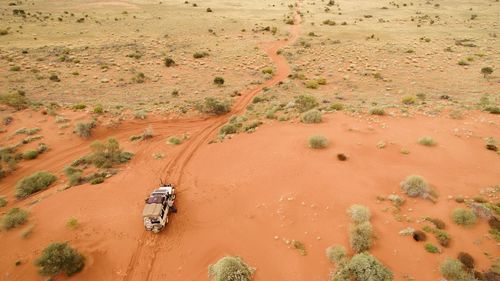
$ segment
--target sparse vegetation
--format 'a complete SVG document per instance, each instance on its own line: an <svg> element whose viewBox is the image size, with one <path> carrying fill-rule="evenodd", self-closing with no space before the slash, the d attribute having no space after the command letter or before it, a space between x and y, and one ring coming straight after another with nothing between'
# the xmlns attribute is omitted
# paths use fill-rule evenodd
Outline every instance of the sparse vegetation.
<svg viewBox="0 0 500 281"><path fill-rule="evenodd" d="M175 145L178 145L182 143L182 140L180 138L173 136L168 139L168 143Z"/></svg>
<svg viewBox="0 0 500 281"><path fill-rule="evenodd" d="M75 218L71 218L67 221L66 226L66 227L73 230L78 228L79 227L79 223L77 219Z"/></svg>
<svg viewBox="0 0 500 281"><path fill-rule="evenodd" d="M475 280L471 273L468 272L464 270L463 264L459 261L454 259L448 258L441 264L440 269L440 271L443 277L444 277L448 280L453 281L471 281Z"/></svg>
<svg viewBox="0 0 500 281"><path fill-rule="evenodd" d="M35 261L35 265L39 268L39 274L46 276L53 276L57 275L64 272L67 276L71 276L79 272L83 269L85 264L85 260L84 256L80 254L77 250L73 249L68 243L53 243L44 249L41 256Z"/></svg>
<svg viewBox="0 0 500 281"><path fill-rule="evenodd" d="M437 144L436 142L432 137L428 136L423 136L425 137L422 137L418 140L419 144L426 146L435 146Z"/></svg>
<svg viewBox="0 0 500 281"><path fill-rule="evenodd" d="M408 196L413 197L425 197L429 192L428 184L423 177L416 175L411 175L406 178L401 184L401 186L403 190Z"/></svg>
<svg viewBox="0 0 500 281"><path fill-rule="evenodd" d="M304 112L312 109L318 106L319 104L316 99L315 97L308 95L301 95L295 98L295 106L299 112Z"/></svg>
<svg viewBox="0 0 500 281"><path fill-rule="evenodd" d="M309 124L314 123L321 123L322 119L322 114L319 110L315 109L312 109L306 112L301 115L301 122Z"/></svg>
<svg viewBox="0 0 500 281"><path fill-rule="evenodd" d="M437 247L430 243L426 243L425 246L424 245L426 251L430 253L439 253L439 249Z"/></svg>
<svg viewBox="0 0 500 281"><path fill-rule="evenodd" d="M225 82L224 78L219 76L216 76L213 81L214 84L220 86L222 86Z"/></svg>
<svg viewBox="0 0 500 281"><path fill-rule="evenodd" d="M6 206L8 202L5 196L0 196L0 208L3 207L5 207Z"/></svg>
<svg viewBox="0 0 500 281"><path fill-rule="evenodd" d="M21 91L16 91L9 93L0 95L0 103L3 104L10 106L16 109L16 110L20 110L24 109L28 107L29 103L28 99L25 97L25 93Z"/></svg>
<svg viewBox="0 0 500 281"><path fill-rule="evenodd" d="M333 263L340 263L346 259L347 257L346 251L345 247L341 246L333 246L326 249L326 255L329 261Z"/></svg>
<svg viewBox="0 0 500 281"><path fill-rule="evenodd" d="M348 212L350 216L352 221L357 224L366 222L370 220L371 215L370 210L365 206L356 204L349 207Z"/></svg>
<svg viewBox="0 0 500 281"><path fill-rule="evenodd" d="M120 147L118 142L112 138L108 138L106 142L102 142L96 141L91 144L92 154L87 158L98 168L111 168L115 164L119 164L124 163L128 161L132 158L132 154L128 152L124 152Z"/></svg>
<svg viewBox="0 0 500 281"><path fill-rule="evenodd" d="M254 269L248 266L240 257L226 256L217 261L217 263L210 265L208 269L208 274L209 278L213 281L251 281Z"/></svg>
<svg viewBox="0 0 500 281"><path fill-rule="evenodd" d="M326 137L319 135L314 135L316 136L311 136L309 139L309 147L315 149L319 149L326 148L328 145L328 140Z"/></svg>
<svg viewBox="0 0 500 281"><path fill-rule="evenodd" d="M350 243L351 247L356 253L360 253L369 250L372 244L373 231L370 223L366 221L361 223L352 225L350 233Z"/></svg>
<svg viewBox="0 0 500 281"><path fill-rule="evenodd" d="M402 99L402 103L406 105L412 105L416 103L416 101L417 101L415 96L404 96Z"/></svg>
<svg viewBox="0 0 500 281"><path fill-rule="evenodd" d="M204 51L202 52L195 52L193 55L194 58L197 59L207 57L209 56L209 53Z"/></svg>
<svg viewBox="0 0 500 281"><path fill-rule="evenodd" d="M212 97L207 97L202 104L197 104L197 109L201 112L210 114L221 115L226 113L230 111L230 104L228 101L224 100L225 101L220 101Z"/></svg>
<svg viewBox="0 0 500 281"><path fill-rule="evenodd" d="M377 115L381 116L385 115L385 110L382 108L376 107L374 107L370 109L369 112L370 115Z"/></svg>
<svg viewBox="0 0 500 281"><path fill-rule="evenodd" d="M88 122L78 122L75 126L75 128L74 133L83 138L87 138L91 136L91 133L92 129L96 127L96 123L95 121L92 121Z"/></svg>
<svg viewBox="0 0 500 281"><path fill-rule="evenodd" d="M28 212L20 208L12 208L4 215L3 216L1 220L1 228L6 230L10 229L15 228L26 223L27 222Z"/></svg>
<svg viewBox="0 0 500 281"><path fill-rule="evenodd" d="M476 216L474 212L472 210L463 208L455 208L452 213L452 216L453 222L459 225L467 226L475 224L476 220Z"/></svg>
<svg viewBox="0 0 500 281"><path fill-rule="evenodd" d="M46 172L38 172L24 178L17 182L16 187L16 192L15 196L19 199L22 199L30 195L39 191L47 189L51 185L57 180L57 177L50 173Z"/></svg>

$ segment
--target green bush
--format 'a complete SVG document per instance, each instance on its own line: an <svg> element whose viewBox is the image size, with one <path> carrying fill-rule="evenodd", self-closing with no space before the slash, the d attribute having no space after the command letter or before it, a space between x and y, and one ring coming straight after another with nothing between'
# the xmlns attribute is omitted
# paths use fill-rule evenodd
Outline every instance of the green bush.
<svg viewBox="0 0 500 281"><path fill-rule="evenodd" d="M83 177L82 179L83 170L70 166L66 167L65 166L64 172L66 176L69 180L69 186L74 186L83 183Z"/></svg>
<svg viewBox="0 0 500 281"><path fill-rule="evenodd" d="M350 244L352 249L357 253L363 252L369 250L372 244L373 233L371 224L368 222L364 222L362 223L356 224L351 227L350 236Z"/></svg>
<svg viewBox="0 0 500 281"><path fill-rule="evenodd" d="M315 80L309 80L305 82L305 84L306 88L311 89L317 89L319 86L318 82Z"/></svg>
<svg viewBox="0 0 500 281"><path fill-rule="evenodd" d="M459 225L462 225L466 226L475 224L476 220L476 216L474 212L473 211L469 209L459 208L455 208L452 213L452 216L453 222Z"/></svg>
<svg viewBox="0 0 500 281"><path fill-rule="evenodd" d="M440 271L443 277L450 281L473 281L475 280L473 276L469 273L464 270L463 264L459 261L454 259L448 258L441 264L440 269Z"/></svg>
<svg viewBox="0 0 500 281"><path fill-rule="evenodd" d="M423 136L425 137L421 137L418 142L419 142L419 144L426 146L435 146L437 144L435 140L432 137L428 136Z"/></svg>
<svg viewBox="0 0 500 281"><path fill-rule="evenodd" d="M104 109L102 105L98 104L99 105L94 106L93 111L93 113L98 114L102 114L104 113Z"/></svg>
<svg viewBox="0 0 500 281"><path fill-rule="evenodd" d="M315 109L312 109L302 114L301 118L301 122L309 124L314 123L320 123L322 120L322 114L319 110Z"/></svg>
<svg viewBox="0 0 500 281"><path fill-rule="evenodd" d="M333 110L340 111L344 109L344 105L341 103L334 103L330 105L330 109Z"/></svg>
<svg viewBox="0 0 500 281"><path fill-rule="evenodd" d="M361 253L352 257L348 265L349 271L352 277L357 280L362 281L389 281L393 280L393 273L389 270L374 257L367 253Z"/></svg>
<svg viewBox="0 0 500 281"><path fill-rule="evenodd" d="M5 196L0 196L0 208L6 206L8 202Z"/></svg>
<svg viewBox="0 0 500 281"><path fill-rule="evenodd" d="M44 249L41 256L35 260L35 265L39 267L39 274L46 276L54 276L64 272L68 276L74 275L74 274L79 272L83 269L85 264L85 260L84 256L74 249L67 243L53 243Z"/></svg>
<svg viewBox="0 0 500 281"><path fill-rule="evenodd" d="M218 76L214 78L213 83L219 86L223 85L225 82L224 78L219 76Z"/></svg>
<svg viewBox="0 0 500 281"><path fill-rule="evenodd" d="M295 106L300 112L304 112L312 109L318 106L319 104L316 99L315 97L308 95L301 95L295 98Z"/></svg>
<svg viewBox="0 0 500 281"><path fill-rule="evenodd" d="M240 257L227 256L222 258L214 264L209 266L208 270L208 274L209 278L213 281L251 281L254 270L247 265Z"/></svg>
<svg viewBox="0 0 500 281"><path fill-rule="evenodd" d="M416 175L410 175L412 176L408 176L401 184L401 187L408 196L412 197L425 196L429 192L427 183L423 177Z"/></svg>
<svg viewBox="0 0 500 281"><path fill-rule="evenodd" d="M23 155L22 154L23 159L27 160L31 160L37 158L38 154L39 154L38 151L34 150L31 150L24 152Z"/></svg>
<svg viewBox="0 0 500 281"><path fill-rule="evenodd" d="M315 149L319 149L326 148L328 145L328 140L326 137L319 135L314 135L316 136L311 136L309 139L309 147Z"/></svg>
<svg viewBox="0 0 500 281"><path fill-rule="evenodd" d="M484 111L488 112L492 114L500 114L500 107L495 105L489 105L484 108Z"/></svg>
<svg viewBox="0 0 500 281"><path fill-rule="evenodd" d="M202 52L196 52L193 54L193 58L199 59L200 58L208 57L209 55L209 53L204 51Z"/></svg>
<svg viewBox="0 0 500 281"><path fill-rule="evenodd" d="M1 221L1 225L2 229L6 229L7 230L25 224L27 220L28 212L22 209L18 208L12 208L2 217Z"/></svg>
<svg viewBox="0 0 500 281"><path fill-rule="evenodd" d="M262 73L265 74L267 74L272 75L274 71L272 67L266 67L262 69Z"/></svg>
<svg viewBox="0 0 500 281"><path fill-rule="evenodd" d="M385 115L385 110L382 108L376 107L369 109L369 114L372 115L378 115L380 116Z"/></svg>
<svg viewBox="0 0 500 281"><path fill-rule="evenodd" d="M243 128L244 131L247 132L254 130L258 127L264 123L262 122L257 120L245 125Z"/></svg>
<svg viewBox="0 0 500 281"><path fill-rule="evenodd" d="M402 103L407 105L411 105L416 103L416 97L414 96L406 96L402 98Z"/></svg>
<svg viewBox="0 0 500 281"><path fill-rule="evenodd" d="M198 110L204 113L219 115L225 114L226 113L230 111L231 106L229 102L227 101L220 101L212 97L208 97L204 100L203 104L197 105Z"/></svg>
<svg viewBox="0 0 500 281"><path fill-rule="evenodd" d="M176 63L175 62L172 58L168 57L164 59L164 63L166 67L176 66L175 65Z"/></svg>
<svg viewBox="0 0 500 281"><path fill-rule="evenodd" d="M180 138L173 136L174 137L170 137L168 140L169 143L174 145L178 145L182 143L182 140Z"/></svg>
<svg viewBox="0 0 500 281"><path fill-rule="evenodd" d="M346 259L347 259L346 251L345 247L338 245L340 246L332 246L326 249L326 255L328 259L330 262L339 264Z"/></svg>
<svg viewBox="0 0 500 281"><path fill-rule="evenodd" d="M16 195L15 193L16 198L21 199L26 197L36 192L47 189L48 187L56 181L57 177L50 173L46 172L38 172L24 178L17 182L16 187Z"/></svg>
<svg viewBox="0 0 500 281"><path fill-rule="evenodd" d="M83 138L87 138L90 137L92 128L93 129L94 127L95 129L96 123L93 121L89 122L85 122L87 123L81 122L80 122L75 125L75 128L74 133Z"/></svg>
<svg viewBox="0 0 500 281"><path fill-rule="evenodd" d="M73 230L79 227L79 223L77 219L75 218L71 218L67 221L66 226L66 227Z"/></svg>
<svg viewBox="0 0 500 281"><path fill-rule="evenodd" d="M92 153L89 157L90 161L98 168L111 168L115 164L125 163L131 159L132 155L128 152L124 152L120 147L118 142L112 138L108 138L106 142L102 142L96 141L91 144Z"/></svg>
<svg viewBox="0 0 500 281"><path fill-rule="evenodd" d="M437 247L430 243L426 243L424 246L426 251L432 253L439 253L439 249Z"/></svg>
<svg viewBox="0 0 500 281"><path fill-rule="evenodd" d="M370 220L371 215L370 210L365 206L356 204L349 207L348 212L350 216L352 221L357 224L366 222Z"/></svg>
<svg viewBox="0 0 500 281"><path fill-rule="evenodd" d="M16 109L16 110L20 110L24 109L28 107L29 103L28 99L25 96L24 92L20 91L9 93L0 95L0 103L3 104L10 106Z"/></svg>
<svg viewBox="0 0 500 281"><path fill-rule="evenodd" d="M238 132L238 130L241 125L241 123L237 123L235 124L226 124L220 128L219 133L221 135L223 135L234 134Z"/></svg>

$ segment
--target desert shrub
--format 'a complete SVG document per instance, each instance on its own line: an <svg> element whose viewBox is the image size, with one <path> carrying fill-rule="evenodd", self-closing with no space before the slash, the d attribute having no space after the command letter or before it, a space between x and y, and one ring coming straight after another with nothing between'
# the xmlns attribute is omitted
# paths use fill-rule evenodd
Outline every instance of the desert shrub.
<svg viewBox="0 0 500 281"><path fill-rule="evenodd" d="M315 80L309 80L305 82L305 84L306 88L313 89L317 89L319 86L318 82Z"/></svg>
<svg viewBox="0 0 500 281"><path fill-rule="evenodd" d="M274 71L272 67L266 67L261 70L263 74L267 74L272 75Z"/></svg>
<svg viewBox="0 0 500 281"><path fill-rule="evenodd" d="M143 139L141 140L145 140L148 139L153 138L154 134L153 130L151 126L148 126L143 132L141 138Z"/></svg>
<svg viewBox="0 0 500 281"><path fill-rule="evenodd" d="M307 255L307 251L304 243L300 241L296 240L292 240L291 243L292 247L298 251L300 255L305 256Z"/></svg>
<svg viewBox="0 0 500 281"><path fill-rule="evenodd" d="M427 237L427 236L424 232L419 230L416 230L414 231L412 236L414 240L418 242L421 241L426 241Z"/></svg>
<svg viewBox="0 0 500 281"><path fill-rule="evenodd" d="M90 121L92 122L78 122L75 126L75 128L74 133L83 138L87 138L90 137L92 129L95 128L96 124L95 121Z"/></svg>
<svg viewBox="0 0 500 281"><path fill-rule="evenodd" d="M219 133L219 134L224 135L233 134L237 133L237 132L239 128L238 124L239 125L241 126L241 123L232 124L230 123L231 124L226 124L220 128Z"/></svg>
<svg viewBox="0 0 500 281"><path fill-rule="evenodd" d="M28 99L25 96L24 92L20 91L16 91L9 93L0 95L0 103L3 104L10 106L18 110L24 109L28 107L29 103Z"/></svg>
<svg viewBox="0 0 500 281"><path fill-rule="evenodd" d="M309 147L315 149L319 149L326 148L328 145L328 140L326 137L319 135L314 135L316 136L311 136L309 139Z"/></svg>
<svg viewBox="0 0 500 281"><path fill-rule="evenodd" d="M39 155L38 151L34 150L29 150L25 152L24 152L22 156L24 158L22 159L28 160L35 159Z"/></svg>
<svg viewBox="0 0 500 281"><path fill-rule="evenodd" d="M439 249L437 247L430 243L426 243L425 246L424 245L426 251L430 253L439 253Z"/></svg>
<svg viewBox="0 0 500 281"><path fill-rule="evenodd" d="M483 67L482 69L481 67L481 72L484 76L485 78L489 75L493 73L493 68L491 67Z"/></svg>
<svg viewBox="0 0 500 281"><path fill-rule="evenodd" d="M230 256L226 256L217 261L216 263L209 266L208 271L208 276L214 281L251 281L254 269L250 268L241 258L237 257Z"/></svg>
<svg viewBox="0 0 500 281"><path fill-rule="evenodd" d="M182 143L182 140L180 138L173 136L174 137L170 137L168 140L169 143L174 145L178 145Z"/></svg>
<svg viewBox="0 0 500 281"><path fill-rule="evenodd" d="M70 166L64 168L64 172L69 181L69 186L73 186L81 184L83 182L82 173L83 175L83 170Z"/></svg>
<svg viewBox="0 0 500 281"><path fill-rule="evenodd" d="M27 220L28 212L22 209L18 208L12 208L2 217L1 221L1 225L2 229L6 229L6 230L17 227L24 224Z"/></svg>
<svg viewBox="0 0 500 281"><path fill-rule="evenodd" d="M407 105L411 105L416 103L416 97L414 96L404 96L402 99L402 103Z"/></svg>
<svg viewBox="0 0 500 281"><path fill-rule="evenodd" d="M312 109L319 105L315 97L308 95L301 95L295 98L295 106L300 112L304 112Z"/></svg>
<svg viewBox="0 0 500 281"><path fill-rule="evenodd" d="M347 156L345 154L341 153L340 153L338 154L337 155L337 159L340 161L345 161L347 160Z"/></svg>
<svg viewBox="0 0 500 281"><path fill-rule="evenodd" d="M322 120L322 114L319 110L315 109L312 109L302 114L301 118L301 122L309 124L312 123L320 123Z"/></svg>
<svg viewBox="0 0 500 281"><path fill-rule="evenodd" d="M382 108L376 107L369 109L369 114L372 115L378 115L380 116L385 115L385 110Z"/></svg>
<svg viewBox="0 0 500 281"><path fill-rule="evenodd" d="M351 226L350 237L350 244L352 249L357 253L367 251L371 247L372 243L372 236L373 236L371 223L367 222L362 223Z"/></svg>
<svg viewBox="0 0 500 281"><path fill-rule="evenodd" d="M350 216L352 221L357 224L366 222L370 220L371 215L370 210L365 206L356 204L349 207L348 212Z"/></svg>
<svg viewBox="0 0 500 281"><path fill-rule="evenodd" d="M147 112L143 110L137 110L136 112L135 110L134 117L135 119L139 119L143 120L146 119L147 115Z"/></svg>
<svg viewBox="0 0 500 281"><path fill-rule="evenodd" d="M202 52L196 52L193 54L193 58L200 59L198 58L203 58L209 56L209 53L204 51Z"/></svg>
<svg viewBox="0 0 500 281"><path fill-rule="evenodd" d="M484 111L488 112L492 114L500 114L500 107L495 105L489 105L484 108Z"/></svg>
<svg viewBox="0 0 500 281"><path fill-rule="evenodd" d="M341 103L333 103L330 105L330 109L333 110L340 111L344 109L344 105Z"/></svg>
<svg viewBox="0 0 500 281"><path fill-rule="evenodd" d="M175 65L176 63L175 62L172 58L168 57L164 59L164 63L166 67L176 66Z"/></svg>
<svg viewBox="0 0 500 281"><path fill-rule="evenodd" d="M38 172L33 174L18 181L16 185L16 195L15 193L16 198L21 199L26 197L34 193L48 188L52 184L56 181L57 177L50 173L46 172Z"/></svg>
<svg viewBox="0 0 500 281"><path fill-rule="evenodd" d="M13 72L16 72L21 70L21 67L19 66L11 66L9 70Z"/></svg>
<svg viewBox="0 0 500 281"><path fill-rule="evenodd" d="M338 245L340 246L332 246L327 248L326 251L326 255L328 259L330 262L339 264L340 262L344 261L347 257L346 253L346 249L342 246Z"/></svg>
<svg viewBox="0 0 500 281"><path fill-rule="evenodd" d="M90 184L95 185L103 183L105 180L105 178L101 176L96 176L89 180Z"/></svg>
<svg viewBox="0 0 500 281"><path fill-rule="evenodd" d="M247 132L255 130L258 126L262 125L264 123L261 121L254 121L250 123L245 125L243 128L244 131Z"/></svg>
<svg viewBox="0 0 500 281"><path fill-rule="evenodd" d="M28 226L22 230L20 234L21 238L25 239L29 238L32 234L33 233L34 225L29 225L31 226Z"/></svg>
<svg viewBox="0 0 500 281"><path fill-rule="evenodd" d="M454 259L448 258L441 264L440 269L440 271L443 277L450 281L473 281L474 279L472 275L466 272L463 268L463 264L459 261Z"/></svg>
<svg viewBox="0 0 500 281"><path fill-rule="evenodd" d="M125 163L131 159L132 155L131 153L125 152L120 148L118 141L112 138L108 138L106 142L102 142L96 141L91 144L92 153L89 157L90 161L98 168L111 168L115 164Z"/></svg>
<svg viewBox="0 0 500 281"><path fill-rule="evenodd" d="M197 105L198 110L204 113L219 115L221 115L230 111L230 103L227 101L220 101L212 97L207 97L202 104Z"/></svg>
<svg viewBox="0 0 500 281"><path fill-rule="evenodd" d="M470 254L463 252L459 252L458 257L458 259L466 268L470 270L474 269L475 264L474 259Z"/></svg>
<svg viewBox="0 0 500 281"><path fill-rule="evenodd" d="M73 230L79 227L79 223L77 219L75 218L71 218L67 221L66 226L66 227Z"/></svg>
<svg viewBox="0 0 500 281"><path fill-rule="evenodd" d="M452 218L453 222L459 225L465 225L463 226L473 225L476 221L476 216L473 211L469 209L459 208L455 208L452 213Z"/></svg>
<svg viewBox="0 0 500 281"><path fill-rule="evenodd" d="M8 202L5 196L0 196L0 208L3 207L5 207L6 206Z"/></svg>
<svg viewBox="0 0 500 281"><path fill-rule="evenodd" d="M349 271L352 277L353 277L357 280L370 281L389 281L393 280L393 273L389 270L374 257L367 253L361 253L352 257L348 265Z"/></svg>
<svg viewBox="0 0 500 281"><path fill-rule="evenodd" d="M432 137L428 136L423 136L425 137L422 137L418 140L419 144L426 146L435 146L437 144L436 142Z"/></svg>
<svg viewBox="0 0 500 281"><path fill-rule="evenodd" d="M434 228L433 233L438 241L439 244L444 247L448 247L451 240L450 234L445 231L437 229L435 229Z"/></svg>
<svg viewBox="0 0 500 281"><path fill-rule="evenodd" d="M439 229L443 229L445 228L445 224L442 220L437 218L432 218L428 217L424 219L432 223L435 227Z"/></svg>
<svg viewBox="0 0 500 281"><path fill-rule="evenodd" d="M416 175L410 175L412 176L408 176L401 184L401 187L408 196L412 197L425 196L429 192L427 183L423 177Z"/></svg>
<svg viewBox="0 0 500 281"><path fill-rule="evenodd" d="M46 276L52 276L64 273L68 276L70 276L81 271L84 267L85 263L85 259L84 256L74 249L67 243L53 243L44 249L41 256L35 260L35 264L39 269L39 274Z"/></svg>
<svg viewBox="0 0 500 281"><path fill-rule="evenodd" d="M216 76L213 81L213 83L219 86L223 85L225 82L224 78L219 76Z"/></svg>
<svg viewBox="0 0 500 281"><path fill-rule="evenodd" d="M78 104L74 104L71 108L74 110L82 110L86 108L87 106L85 104L79 103Z"/></svg>
<svg viewBox="0 0 500 281"><path fill-rule="evenodd" d="M104 113L104 109L102 105L101 104L97 104L99 105L94 106L93 111L93 113L98 114L102 114Z"/></svg>

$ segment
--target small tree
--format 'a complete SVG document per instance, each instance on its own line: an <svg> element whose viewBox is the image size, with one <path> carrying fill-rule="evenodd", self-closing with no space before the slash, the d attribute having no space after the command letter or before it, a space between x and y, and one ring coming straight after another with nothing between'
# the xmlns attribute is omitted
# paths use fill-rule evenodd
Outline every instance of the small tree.
<svg viewBox="0 0 500 281"><path fill-rule="evenodd" d="M208 271L208 276L214 281L251 281L254 270L247 265L240 257L226 256L217 261L217 263L209 266Z"/></svg>
<svg viewBox="0 0 500 281"><path fill-rule="evenodd" d="M35 265L39 267L39 274L46 276L52 276L64 273L68 276L70 276L81 271L84 267L85 263L85 259L84 256L74 249L67 243L53 243L43 250L42 255L35 261Z"/></svg>
<svg viewBox="0 0 500 281"><path fill-rule="evenodd" d="M483 73L484 78L488 77L487 76L492 74L493 72L493 68L491 67L483 67L481 70L482 75Z"/></svg>
<svg viewBox="0 0 500 281"><path fill-rule="evenodd" d="M223 85L225 82L224 78L219 76L217 76L216 78L215 76L213 83L219 86Z"/></svg>

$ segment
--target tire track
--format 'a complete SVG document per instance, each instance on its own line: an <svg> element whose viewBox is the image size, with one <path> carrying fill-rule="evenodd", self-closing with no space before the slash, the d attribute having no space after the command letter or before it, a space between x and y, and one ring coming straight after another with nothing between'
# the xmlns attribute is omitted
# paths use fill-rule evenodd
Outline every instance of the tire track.
<svg viewBox="0 0 500 281"><path fill-rule="evenodd" d="M247 106L257 94L261 92L265 87L270 87L278 84L288 77L291 71L289 65L284 57L276 53L281 48L294 43L298 39L301 19L299 12L299 3L297 3L294 11L295 17L295 23L291 28L291 34L287 41L275 41L263 45L267 54L276 65L277 69L276 75L270 80L244 94L233 106L231 111L224 115L205 119L197 120L201 122L200 131L193 135L189 141L185 143L184 148L176 154L174 158L161 169L160 174L166 176L168 181L177 185L181 183L184 169L194 155L197 150L205 144L218 128L227 122L228 116L240 114L245 111ZM138 280L149 280L151 279L158 252L164 250L166 243L160 243L162 234L166 235L165 231L160 234L153 234L146 232L140 235L140 240L127 268L126 274L123 281ZM152 248L152 252L148 252L145 243L148 239ZM187 122L191 124L193 120ZM186 122L179 120L180 123ZM208 125L203 121L209 122ZM169 243L173 243L170 239Z"/></svg>

